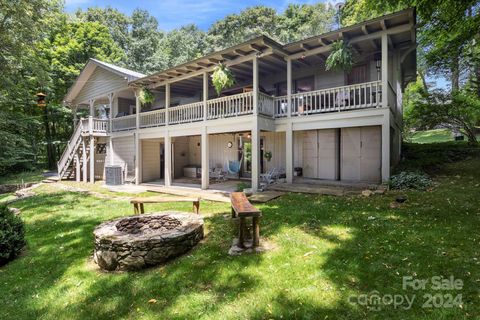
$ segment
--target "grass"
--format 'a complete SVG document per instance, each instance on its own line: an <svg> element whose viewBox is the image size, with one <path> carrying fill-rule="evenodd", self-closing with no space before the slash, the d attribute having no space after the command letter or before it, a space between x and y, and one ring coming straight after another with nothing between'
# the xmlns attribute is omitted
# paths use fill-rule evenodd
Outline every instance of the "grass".
<svg viewBox="0 0 480 320"><path fill-rule="evenodd" d="M233 235L228 204L204 202L201 209L206 221L206 239L191 252L164 265L139 272L107 273L99 271L92 261L93 243L92 230L102 221L131 214L132 209L128 201L109 201L78 193L61 192L48 185L40 187L38 196L15 203L26 223L28 244L22 256L0 269L0 319L9 319L303 319L475 319L480 313L480 259L478 230L480 226L480 159L476 157L447 164L436 172L434 189L429 192L405 191L408 201L397 209L390 206L399 193L392 192L367 198L359 196L339 197L290 194L260 207L263 213L261 224L262 240L274 245L274 249L265 253L233 257L227 254ZM349 298L372 293L417 296L410 310L397 309L392 305L380 305L381 310L349 303ZM410 276L419 279L452 275L464 282L460 291L434 290L428 284L425 290L402 289L402 276ZM425 294L462 294L462 305L451 308L422 308ZM153 210L176 209L190 211L190 203L150 205Z"/></svg>
<svg viewBox="0 0 480 320"><path fill-rule="evenodd" d="M435 129L431 130L423 131L418 131L413 134L411 138L411 142L416 143L424 144L433 143L445 142L454 141L452 134L452 132L448 129Z"/></svg>
<svg viewBox="0 0 480 320"><path fill-rule="evenodd" d="M38 169L39 170L26 171L4 175L5 176L0 176L0 184L17 184L34 182L38 182L44 179L43 172L44 174L44 170Z"/></svg>

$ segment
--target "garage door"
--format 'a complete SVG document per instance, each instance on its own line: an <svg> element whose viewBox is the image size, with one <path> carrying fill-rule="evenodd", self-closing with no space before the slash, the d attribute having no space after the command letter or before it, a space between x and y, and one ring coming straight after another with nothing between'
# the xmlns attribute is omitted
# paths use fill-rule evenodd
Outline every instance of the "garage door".
<svg viewBox="0 0 480 320"><path fill-rule="evenodd" d="M337 179L338 147L337 129L325 129L323 130L312 130L304 132L303 143L303 176L307 178L311 178L333 180Z"/></svg>
<svg viewBox="0 0 480 320"><path fill-rule="evenodd" d="M379 182L381 178L381 126L369 126L367 127L341 128L341 179L348 181L356 181Z"/></svg>

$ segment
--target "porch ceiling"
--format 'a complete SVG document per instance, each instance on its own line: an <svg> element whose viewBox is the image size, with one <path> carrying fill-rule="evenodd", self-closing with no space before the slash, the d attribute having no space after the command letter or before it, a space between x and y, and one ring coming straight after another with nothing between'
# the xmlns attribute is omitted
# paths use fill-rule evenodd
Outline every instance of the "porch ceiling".
<svg viewBox="0 0 480 320"><path fill-rule="evenodd" d="M158 72L146 77L130 82L130 86L139 87L147 86L153 88L161 86L167 82L183 82L188 86L188 81L195 83L202 82L202 72L211 72L216 65L221 62L227 65L240 77L252 74L251 63L244 63L249 61L256 55L263 58L259 60L259 72L275 72L283 68L287 54L283 49L282 45L265 36L260 36L233 47L209 54L203 57L163 71Z"/></svg>

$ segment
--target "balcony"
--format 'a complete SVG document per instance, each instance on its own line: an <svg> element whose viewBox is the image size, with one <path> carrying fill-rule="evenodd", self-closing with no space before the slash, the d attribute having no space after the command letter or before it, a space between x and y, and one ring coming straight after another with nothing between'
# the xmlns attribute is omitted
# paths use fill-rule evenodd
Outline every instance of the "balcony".
<svg viewBox="0 0 480 320"><path fill-rule="evenodd" d="M381 81L374 81L365 83L291 94L291 110L290 115L294 117L324 113L344 111L378 107L381 103L382 98L381 87ZM207 100L205 109L203 101L168 108L168 112L162 109L140 113L140 128L146 128L161 127L167 125L175 125L196 122L244 116L254 114L254 98L253 91L209 100ZM263 93L258 93L258 115L274 118L288 117L288 96L273 97ZM130 115L112 119L111 127L113 132L126 131L136 129L136 115Z"/></svg>

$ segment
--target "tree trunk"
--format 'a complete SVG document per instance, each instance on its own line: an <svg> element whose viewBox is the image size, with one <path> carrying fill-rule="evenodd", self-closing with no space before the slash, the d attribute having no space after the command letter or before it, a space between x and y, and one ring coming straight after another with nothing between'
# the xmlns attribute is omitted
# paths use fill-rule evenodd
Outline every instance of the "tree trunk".
<svg viewBox="0 0 480 320"><path fill-rule="evenodd" d="M451 67L451 82L452 92L460 90L459 89L459 65L458 56L454 56L453 59Z"/></svg>
<svg viewBox="0 0 480 320"><path fill-rule="evenodd" d="M47 145L46 150L47 148L47 163L48 169L52 170L53 169L55 168L55 163L54 152L52 143L52 139L50 129L48 118L48 111L46 105L44 108L44 119L45 133L45 137Z"/></svg>

